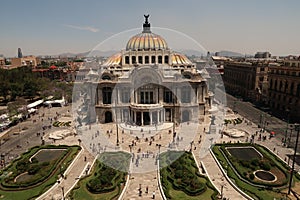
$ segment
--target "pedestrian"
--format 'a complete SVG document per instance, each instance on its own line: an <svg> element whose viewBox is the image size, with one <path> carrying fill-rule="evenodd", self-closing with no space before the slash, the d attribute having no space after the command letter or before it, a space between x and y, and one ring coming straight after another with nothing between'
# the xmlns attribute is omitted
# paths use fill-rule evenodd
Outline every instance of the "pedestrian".
<svg viewBox="0 0 300 200"><path fill-rule="evenodd" d="M155 191L153 191L153 194L152 199L155 199Z"/></svg>
<svg viewBox="0 0 300 200"><path fill-rule="evenodd" d="M148 186L146 186L146 194L148 194Z"/></svg>

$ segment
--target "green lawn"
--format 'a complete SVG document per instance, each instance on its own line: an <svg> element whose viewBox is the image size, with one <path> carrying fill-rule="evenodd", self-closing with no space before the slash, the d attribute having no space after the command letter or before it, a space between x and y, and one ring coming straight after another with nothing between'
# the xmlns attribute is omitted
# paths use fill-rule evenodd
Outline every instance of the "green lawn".
<svg viewBox="0 0 300 200"><path fill-rule="evenodd" d="M216 199L217 192L209 181L207 177L200 175L199 171L193 158L192 154L189 152L168 152L160 155L160 161L164 167L160 171L161 176L161 180L165 195L169 199L206 199L204 200L212 199ZM177 160L167 166L166 165L173 157L177 157L179 154L180 156Z"/></svg>
<svg viewBox="0 0 300 200"><path fill-rule="evenodd" d="M78 146L73 146L71 147L67 146L63 146L71 151L64 157L59 162L59 163L63 163L64 167L63 167L62 171L60 171L58 166L54 166L54 170L52 175L50 176L40 184L34 185L27 188L23 188L22 190L17 188L8 188L3 186L3 183L4 179L2 176L1 180L0 197L2 199L16 200L21 199L19 200L28 199L34 199L39 196L43 193L47 191L58 179L59 175L65 171L68 166L72 161L73 160L80 149L80 147ZM9 166L1 172L8 173L13 170L14 170L15 164L19 159L15 161ZM21 158L21 160L23 156L26 157L33 155L35 153L31 152L34 151L36 152L36 149L30 149L33 150L23 154ZM55 148L55 146L51 146L51 148ZM49 146L48 146L44 148L49 148ZM43 148L45 147L41 147L39 148Z"/></svg>

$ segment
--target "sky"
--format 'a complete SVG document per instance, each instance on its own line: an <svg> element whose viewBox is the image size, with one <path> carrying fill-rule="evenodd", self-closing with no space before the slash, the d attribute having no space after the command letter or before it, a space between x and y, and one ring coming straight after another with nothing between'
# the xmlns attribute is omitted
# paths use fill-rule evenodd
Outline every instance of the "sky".
<svg viewBox="0 0 300 200"><path fill-rule="evenodd" d="M300 0L215 0L209 1L193 0L74 0L2 0L0 4L0 53L7 57L16 57L18 47L22 48L23 55L55 55L68 52L75 53L85 52L93 49L102 42L116 34L129 30L136 29L132 34L140 32L144 20L143 15L150 14L149 21L153 27L159 27L183 33L199 43L207 50L213 52L224 50L239 52L243 54L253 54L258 51L269 51L273 55L300 55L300 28L299 24L300 14L299 10ZM183 45L184 40L172 40L172 45L168 41L168 37L163 35L170 47ZM125 39L124 45L129 38Z"/></svg>

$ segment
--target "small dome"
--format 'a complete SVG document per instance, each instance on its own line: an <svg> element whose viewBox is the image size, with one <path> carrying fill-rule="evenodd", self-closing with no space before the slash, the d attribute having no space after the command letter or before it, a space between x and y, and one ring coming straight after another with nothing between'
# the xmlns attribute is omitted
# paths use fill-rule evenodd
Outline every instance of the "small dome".
<svg viewBox="0 0 300 200"><path fill-rule="evenodd" d="M138 51L145 50L149 51L150 50L157 50L168 49L168 47L166 41L160 36L151 32L150 28L150 24L148 21L149 15L144 15L145 19L145 23L143 25L143 32L132 37L128 42L126 46L126 50Z"/></svg>
<svg viewBox="0 0 300 200"><path fill-rule="evenodd" d="M119 65L121 64L121 60L122 58L121 53L116 53L118 54L115 54L108 58L103 64L103 66L110 66Z"/></svg>
<svg viewBox="0 0 300 200"><path fill-rule="evenodd" d="M178 53L174 53L171 57L172 65L192 65L192 63L187 57L183 55Z"/></svg>

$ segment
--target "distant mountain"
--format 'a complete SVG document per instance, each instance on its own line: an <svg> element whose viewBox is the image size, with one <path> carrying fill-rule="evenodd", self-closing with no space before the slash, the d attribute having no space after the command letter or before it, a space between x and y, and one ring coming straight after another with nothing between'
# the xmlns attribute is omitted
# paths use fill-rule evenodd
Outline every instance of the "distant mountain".
<svg viewBox="0 0 300 200"><path fill-rule="evenodd" d="M245 57L245 55L240 53L230 51L222 50L223 51L216 52L215 55L225 57Z"/></svg>
<svg viewBox="0 0 300 200"><path fill-rule="evenodd" d="M54 56L57 57L86 57L92 57L96 56L101 57L107 57L111 56L116 53L118 52L116 51L107 51L93 50L95 51L90 51L79 53L62 53Z"/></svg>

